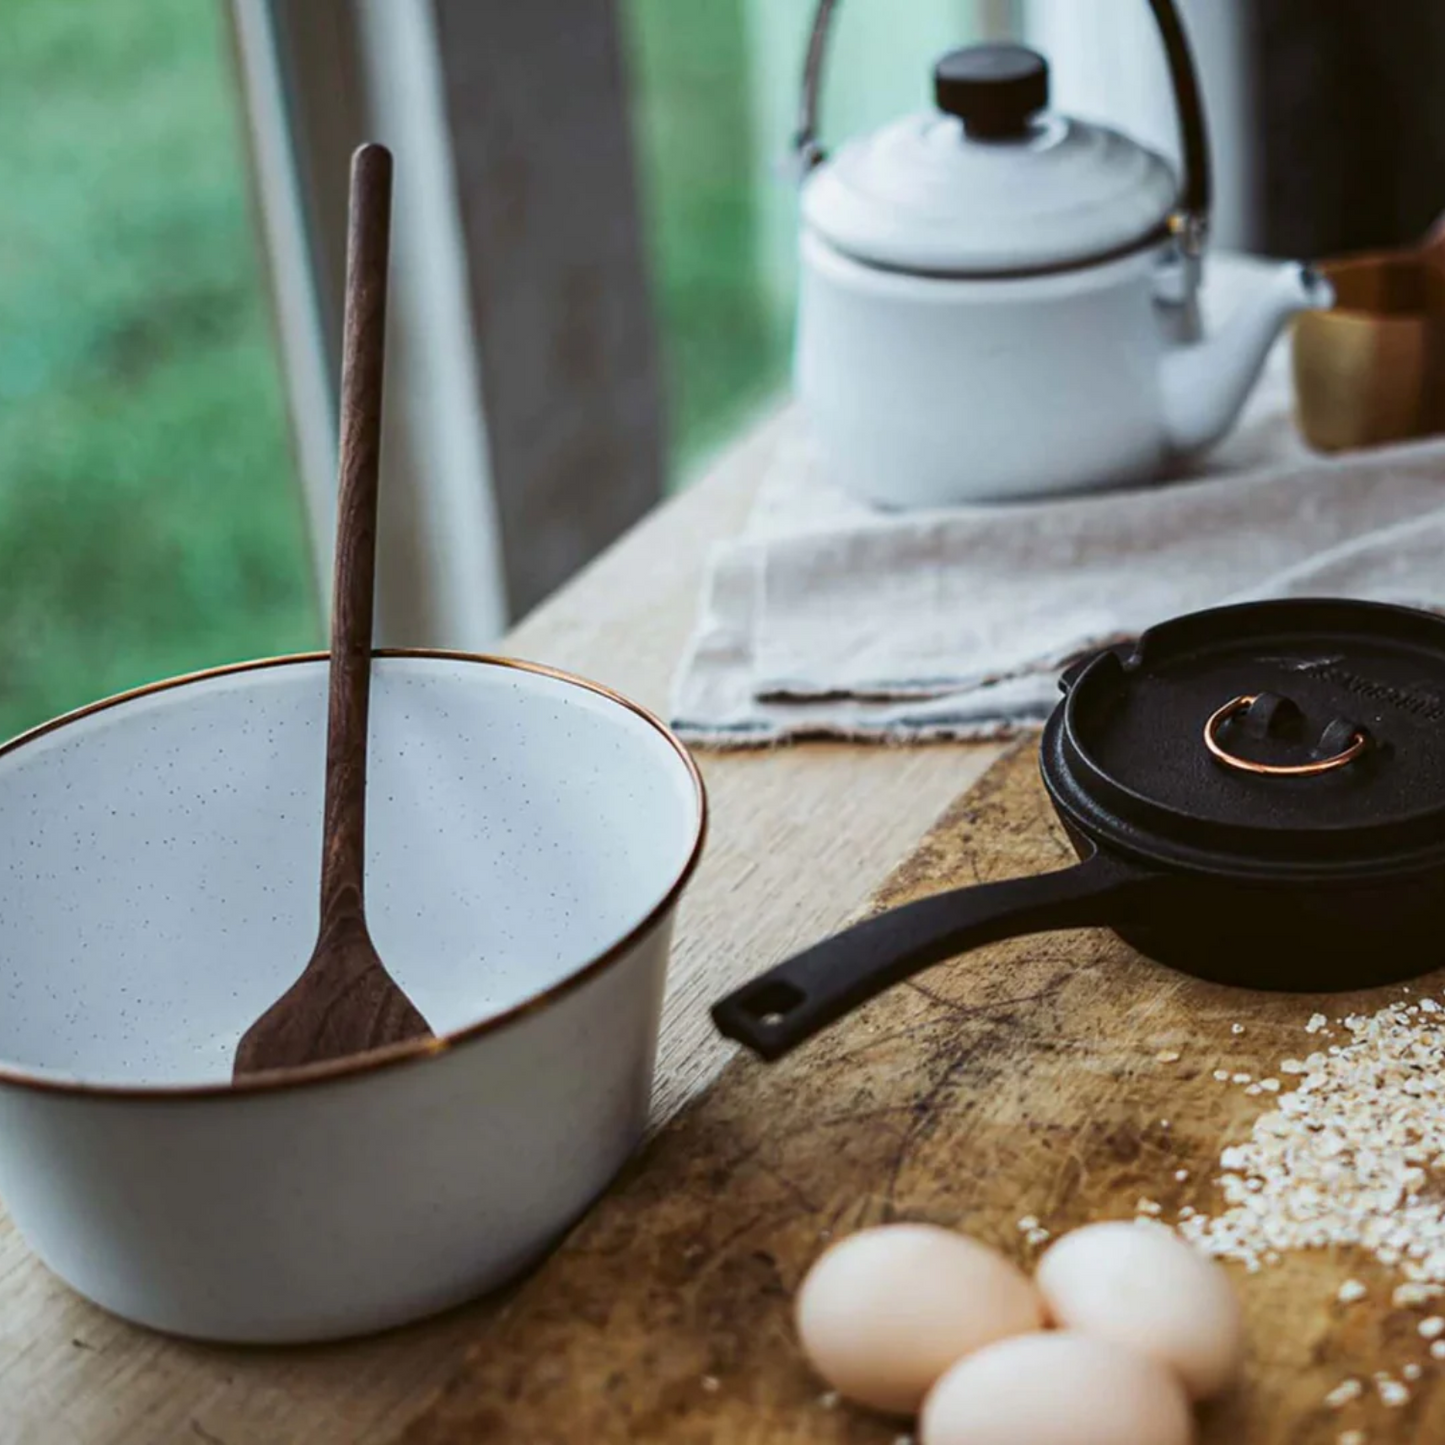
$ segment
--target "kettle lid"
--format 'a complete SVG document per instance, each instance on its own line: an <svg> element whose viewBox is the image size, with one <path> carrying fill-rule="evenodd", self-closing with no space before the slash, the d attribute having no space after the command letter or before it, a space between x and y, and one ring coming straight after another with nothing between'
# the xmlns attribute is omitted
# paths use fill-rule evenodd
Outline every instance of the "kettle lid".
<svg viewBox="0 0 1445 1445"><path fill-rule="evenodd" d="M1141 247L1163 237L1178 202L1178 181L1163 157L1111 128L1062 117L1049 111L1049 70L1044 56L1018 44L990 44L956 50L939 59L934 72L935 111L907 116L868 136L851 141L811 173L803 187L804 222L835 247L858 260L889 269L948 275L1015 275L1078 267Z"/></svg>

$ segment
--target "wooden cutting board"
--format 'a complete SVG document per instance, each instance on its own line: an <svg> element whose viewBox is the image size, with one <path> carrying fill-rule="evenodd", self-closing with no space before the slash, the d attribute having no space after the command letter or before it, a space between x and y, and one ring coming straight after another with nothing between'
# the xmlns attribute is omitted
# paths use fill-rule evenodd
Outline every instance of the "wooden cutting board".
<svg viewBox="0 0 1445 1445"><path fill-rule="evenodd" d="M1208 985L1157 969L1106 932L1085 932L1007 943L934 970L899 988L778 1065L737 1058L706 1097L674 1122L478 1339L459 1375L403 1435L404 1445L600 1445L604 1442L891 1445L907 1428L832 1403L801 1360L790 1324L791 1295L826 1241L880 1220L927 1220L968 1231L1029 1264L1017 1221L1033 1214L1056 1234L1090 1220L1133 1217L1141 1196L1161 1202L1168 1220L1185 1204L1211 1209L1220 1147L1242 1137L1269 1100L1213 1079L1215 1069L1267 1075L1286 1057L1309 1051L1304 1026L1313 1011L1374 1010L1399 992L1326 997L1266 996ZM1370 1443L1445 1438L1445 1386L1416 1331L1421 1312L1390 1308L1391 1275L1371 1261L1338 1253L1296 1254L1252 1276L1234 1270L1249 1315L1250 1361L1245 1385L1203 1417L1204 1442L1334 1445L1344 1429L1363 1428ZM950 886L1066 866L1073 858L1038 780L1031 746L1009 755L951 811L877 895L880 908ZM1425 1367L1407 1407L1387 1410L1373 1392L1342 1410L1328 1410L1323 1397L1345 1378L1398 1369L1408 1359ZM1352 1276L1370 1287L1366 1301L1341 1306L1334 1294Z"/></svg>

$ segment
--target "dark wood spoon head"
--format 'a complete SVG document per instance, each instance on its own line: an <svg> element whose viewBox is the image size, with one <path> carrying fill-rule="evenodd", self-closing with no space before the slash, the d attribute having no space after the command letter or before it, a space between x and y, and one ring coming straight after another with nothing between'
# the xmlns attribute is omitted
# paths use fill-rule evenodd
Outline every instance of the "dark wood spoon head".
<svg viewBox="0 0 1445 1445"><path fill-rule="evenodd" d="M298 1067L432 1034L424 1018L387 973L373 945L360 914L343 919L323 932L302 976L243 1034L235 1058L235 1076L279 1068Z"/></svg>

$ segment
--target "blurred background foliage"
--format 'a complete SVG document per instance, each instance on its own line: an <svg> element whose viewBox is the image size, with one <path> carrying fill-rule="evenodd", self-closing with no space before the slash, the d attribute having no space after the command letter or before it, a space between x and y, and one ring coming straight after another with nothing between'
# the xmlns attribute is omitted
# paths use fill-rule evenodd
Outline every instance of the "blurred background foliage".
<svg viewBox="0 0 1445 1445"><path fill-rule="evenodd" d="M321 644L321 628L246 165L245 137L223 0L0 0L0 382L0 736L114 691L178 672ZM792 283L793 190L775 169L793 122L796 75L813 0L620 0L669 411L670 473L676 487L785 380ZM958 39L976 0L913 0L903 27L893 0L853 0L837 49L826 114L836 136L923 100L931 51Z"/></svg>
<svg viewBox="0 0 1445 1445"><path fill-rule="evenodd" d="M3 0L0 28L0 371L0 733L10 733L68 707L156 677L248 655L311 646L319 635L298 489L294 485L281 381L248 206L239 111L228 68L223 10L195 0Z"/></svg>

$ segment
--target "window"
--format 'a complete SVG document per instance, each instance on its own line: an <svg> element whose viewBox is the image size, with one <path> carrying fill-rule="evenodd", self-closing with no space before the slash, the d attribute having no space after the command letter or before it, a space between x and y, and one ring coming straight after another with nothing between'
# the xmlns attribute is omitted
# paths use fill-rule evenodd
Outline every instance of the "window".
<svg viewBox="0 0 1445 1445"><path fill-rule="evenodd" d="M0 297L0 734L6 735L96 697L156 678L249 656L306 648L318 640L318 615L242 158L242 140L221 7L192 0L7 0L0 60Z"/></svg>
<svg viewBox="0 0 1445 1445"><path fill-rule="evenodd" d="M787 379L794 291L795 186L782 167L796 119L799 78L815 0L627 0L623 11L656 311L661 331L673 486L678 484L756 408L780 392ZM932 60L944 50L1008 30L1012 6L979 0L844 0L837 13L823 92L824 135L837 140L928 102Z"/></svg>
<svg viewBox="0 0 1445 1445"><path fill-rule="evenodd" d="M334 395L347 151L361 138L381 138L399 153L388 389L386 520L379 559L378 635L387 643L481 648L653 505L663 484L678 488L759 409L786 395L795 283L796 183L783 171L814 0L556 0L546 7L411 0L8 0L0 65L0 176L8 202L0 224L0 733L158 675L317 644L321 629L315 577L329 575L329 505L334 492ZM1172 122L1137 55L1149 25L1145 0L841 0L823 88L823 139L833 143L928 102L931 61L947 48L995 35L1027 35L1051 52L1061 101L1167 144ZM1207 75L1238 75L1233 4L1185 0ZM1231 105L1214 109L1224 177L1242 173L1228 161ZM284 386L272 316L286 346Z"/></svg>

